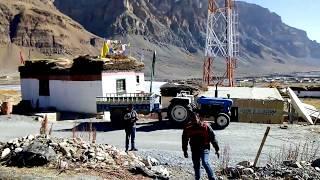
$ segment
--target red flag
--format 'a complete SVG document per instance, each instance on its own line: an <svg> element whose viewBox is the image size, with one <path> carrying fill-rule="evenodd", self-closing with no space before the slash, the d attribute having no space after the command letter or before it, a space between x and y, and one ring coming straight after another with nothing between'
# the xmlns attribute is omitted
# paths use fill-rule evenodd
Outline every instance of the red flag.
<svg viewBox="0 0 320 180"><path fill-rule="evenodd" d="M20 62L21 64L25 64L24 57L23 59L22 51L20 51Z"/></svg>

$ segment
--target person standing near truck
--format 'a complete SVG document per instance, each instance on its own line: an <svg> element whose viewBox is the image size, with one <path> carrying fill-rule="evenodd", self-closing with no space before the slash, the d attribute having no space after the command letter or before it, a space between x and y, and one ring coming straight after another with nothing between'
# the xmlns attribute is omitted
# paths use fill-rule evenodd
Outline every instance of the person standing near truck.
<svg viewBox="0 0 320 180"><path fill-rule="evenodd" d="M124 117L125 125L126 140L125 141L126 145L125 143L126 152L128 152L129 148L129 143L131 137L131 147L130 151L137 151L136 147L135 146L136 125L137 120L138 122L138 117L137 113L134 109L132 104L130 104L127 109L127 112Z"/></svg>
<svg viewBox="0 0 320 180"><path fill-rule="evenodd" d="M188 159L188 142L190 145L192 154L192 158L195 174L195 179L198 180L200 179L200 163L202 160L202 164L207 173L209 180L215 180L216 178L214 170L210 166L209 162L210 142L215 149L217 157L219 158L219 148L218 143L215 137L215 135L211 127L207 123L200 121L200 120L196 113L191 113L191 120L185 127L183 131L182 138L182 149L184 153L184 157Z"/></svg>

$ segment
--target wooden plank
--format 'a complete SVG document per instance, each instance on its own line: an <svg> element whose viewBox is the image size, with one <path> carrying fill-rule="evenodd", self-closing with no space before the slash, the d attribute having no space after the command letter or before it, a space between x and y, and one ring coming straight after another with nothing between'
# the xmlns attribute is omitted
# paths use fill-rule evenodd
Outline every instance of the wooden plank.
<svg viewBox="0 0 320 180"><path fill-rule="evenodd" d="M270 126L269 128L268 126L265 132L264 136L261 143L257 154L255 158L255 160L253 165L255 168L261 153L266 140L270 130Z"/></svg>

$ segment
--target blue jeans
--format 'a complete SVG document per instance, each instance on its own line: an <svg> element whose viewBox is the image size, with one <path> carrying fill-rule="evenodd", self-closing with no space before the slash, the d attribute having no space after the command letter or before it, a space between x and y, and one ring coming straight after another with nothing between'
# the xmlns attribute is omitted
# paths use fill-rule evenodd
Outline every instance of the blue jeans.
<svg viewBox="0 0 320 180"><path fill-rule="evenodd" d="M216 178L213 170L210 166L209 159L209 154L210 150L208 149L201 150L197 149L192 149L192 159L194 167L195 175L195 180L199 180L200 178L200 161L202 161L202 164L207 173L208 177L209 180L215 180Z"/></svg>
<svg viewBox="0 0 320 180"><path fill-rule="evenodd" d="M135 141L136 127L127 127L125 128L126 136L126 143L125 147L126 145L126 150L130 149L129 148L129 144L130 138L131 136L131 149L135 149Z"/></svg>

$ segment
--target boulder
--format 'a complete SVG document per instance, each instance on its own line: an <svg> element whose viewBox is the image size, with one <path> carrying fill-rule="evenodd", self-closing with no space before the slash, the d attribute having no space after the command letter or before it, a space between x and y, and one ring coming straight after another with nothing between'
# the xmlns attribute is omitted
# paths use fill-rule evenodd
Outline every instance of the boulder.
<svg viewBox="0 0 320 180"><path fill-rule="evenodd" d="M6 161L6 165L10 166L27 167L42 166L54 160L55 160L56 154L54 150L46 143L36 140L31 144L27 147L22 150L21 152L15 153Z"/></svg>

